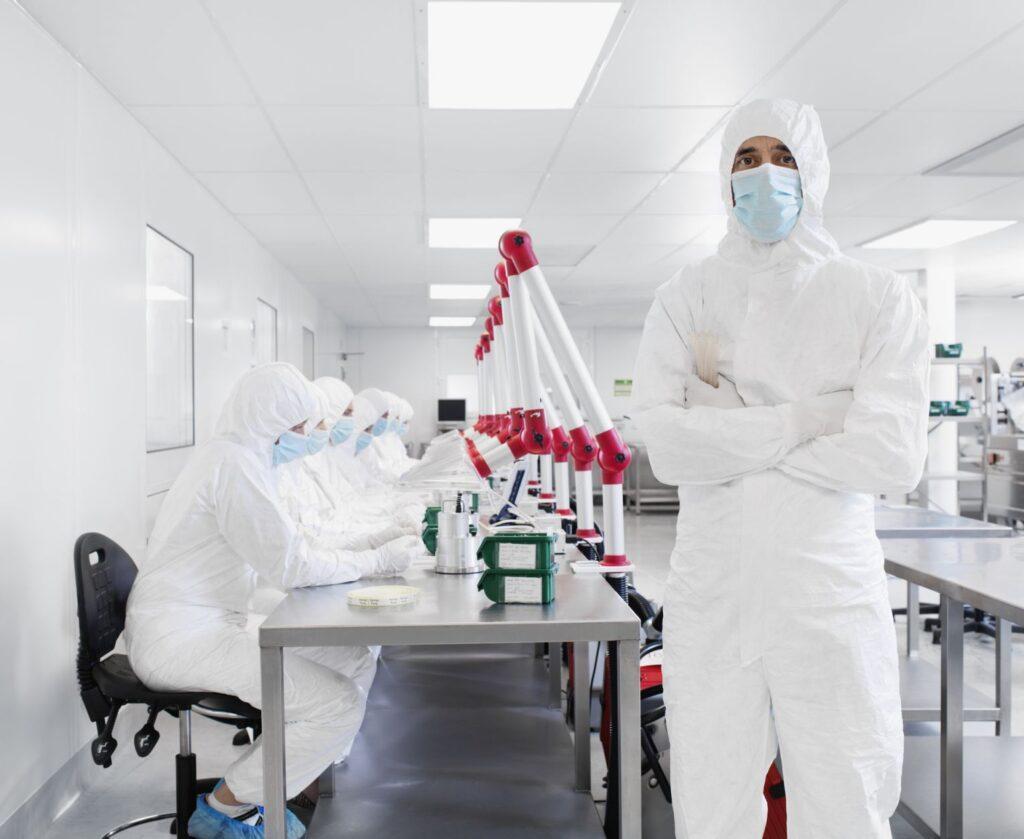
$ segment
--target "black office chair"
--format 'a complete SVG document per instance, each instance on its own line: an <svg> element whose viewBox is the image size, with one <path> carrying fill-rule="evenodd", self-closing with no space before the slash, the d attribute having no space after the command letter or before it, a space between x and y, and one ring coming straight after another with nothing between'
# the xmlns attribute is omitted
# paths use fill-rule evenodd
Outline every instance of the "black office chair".
<svg viewBox="0 0 1024 839"><path fill-rule="evenodd" d="M109 769L117 743L113 733L119 711L127 704L145 704L149 711L147 721L134 737L135 750L142 758L153 750L159 737L154 721L162 710L177 718L179 727L179 751L176 757L176 812L140 817L113 828L102 839L106 839L130 828L165 819L172 819L171 831L185 837L186 831L180 827L186 825L194 809L197 794L211 790L217 779L196 780L196 757L191 748L191 711L243 728L259 729L261 712L234 696L209 692L151 690L137 677L125 655L110 654L124 627L127 600L138 570L129 555L115 542L100 534L86 533L79 537L74 547L74 558L80 638L77 659L77 673L81 696L90 720L96 724L98 734L91 746L94 763Z"/></svg>

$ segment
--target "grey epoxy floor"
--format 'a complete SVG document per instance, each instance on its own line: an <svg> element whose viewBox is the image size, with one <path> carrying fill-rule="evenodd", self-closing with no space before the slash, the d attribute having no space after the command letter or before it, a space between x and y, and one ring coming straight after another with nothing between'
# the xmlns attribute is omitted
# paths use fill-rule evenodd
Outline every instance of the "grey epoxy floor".
<svg viewBox="0 0 1024 839"><path fill-rule="evenodd" d="M96 769L89 789L76 800L40 839L81 839L100 836L113 825L142 814L173 809L173 758L177 742L176 721L164 716L159 726L163 736L153 753L143 761L135 755L131 745L132 727L120 724L118 738L122 742L110 770ZM660 601L668 570L668 559L674 539L674 514L646 512L642 516L626 515L627 542L632 560L637 567L635 578L638 588L651 598ZM194 724L194 740L201 775L217 775L238 752L231 744L231 730L197 717ZM966 641L966 677L969 684L990 697L994 694L994 645L990 639L969 634ZM1014 679L1016 697L1020 700L1024 686L1024 638L1018 634L1015 638ZM166 823L136 829L125 835L145 839L168 836ZM921 659L938 664L938 647L932 645L930 636L922 632L920 641ZM898 816L893 821L893 836L897 839L917 839L918 834ZM1024 734L1024 721L1018 713L1014 728L1015 735ZM976 734L991 731L991 725L975 724ZM900 623L900 648L905 644L905 624ZM598 744L594 749L595 763L600 753ZM918 726L915 732L928 731L928 727ZM355 749L363 747L361 740Z"/></svg>

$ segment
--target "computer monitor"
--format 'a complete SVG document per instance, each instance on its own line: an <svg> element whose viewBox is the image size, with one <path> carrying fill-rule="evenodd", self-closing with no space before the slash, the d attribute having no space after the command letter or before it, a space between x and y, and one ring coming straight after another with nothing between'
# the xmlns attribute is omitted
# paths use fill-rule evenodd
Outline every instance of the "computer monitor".
<svg viewBox="0 0 1024 839"><path fill-rule="evenodd" d="M438 422L445 423L458 423L465 422L466 418L466 399L438 399Z"/></svg>

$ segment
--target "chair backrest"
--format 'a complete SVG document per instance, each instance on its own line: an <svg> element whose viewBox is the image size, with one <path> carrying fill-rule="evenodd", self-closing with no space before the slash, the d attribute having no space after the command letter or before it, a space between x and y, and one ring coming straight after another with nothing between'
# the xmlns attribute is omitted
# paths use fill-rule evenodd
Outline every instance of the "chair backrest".
<svg viewBox="0 0 1024 839"><path fill-rule="evenodd" d="M78 616L80 635L80 654L84 653L91 666L111 651L124 628L127 599L137 574L137 567L128 553L112 540L98 533L85 533L76 540L74 551L74 562L78 607Z"/></svg>

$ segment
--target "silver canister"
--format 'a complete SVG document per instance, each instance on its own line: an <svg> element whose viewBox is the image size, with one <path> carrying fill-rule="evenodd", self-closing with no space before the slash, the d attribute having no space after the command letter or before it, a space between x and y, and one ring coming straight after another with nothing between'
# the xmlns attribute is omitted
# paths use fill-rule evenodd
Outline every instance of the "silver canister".
<svg viewBox="0 0 1024 839"><path fill-rule="evenodd" d="M477 543L470 533L470 515L468 511L450 511L446 509L438 512L438 525L436 557L436 572L447 574L465 574L476 573L483 570L483 563L477 557Z"/></svg>

